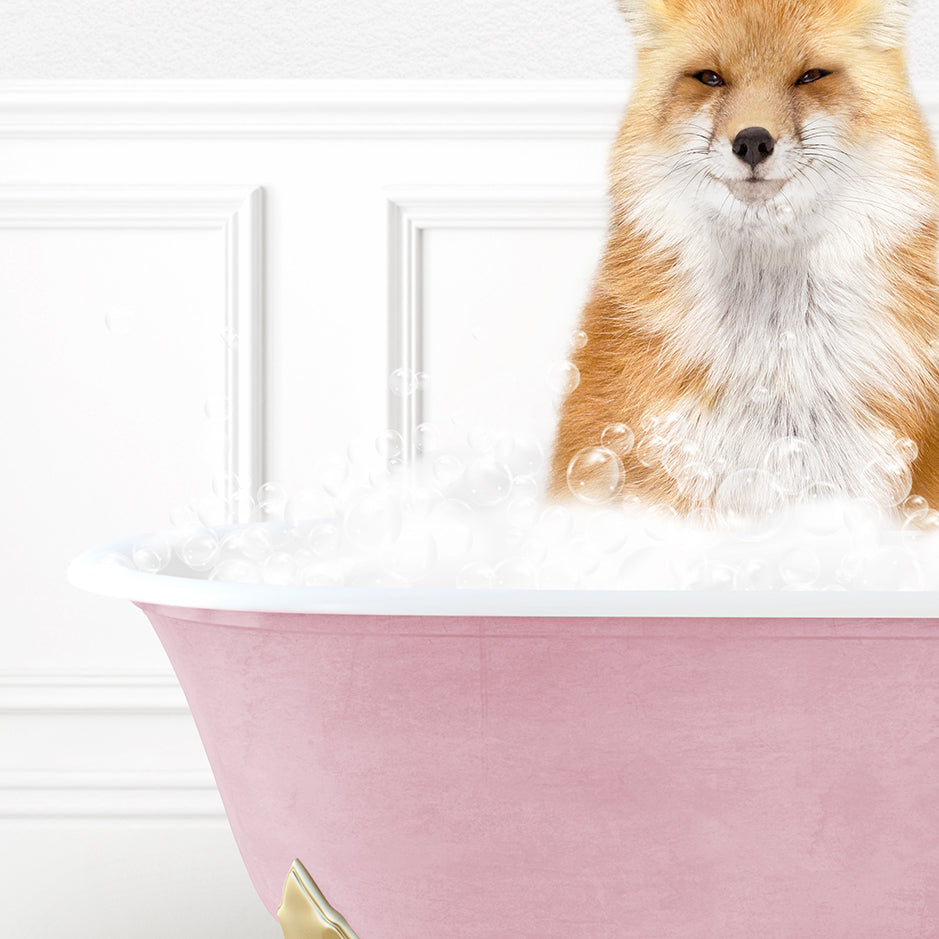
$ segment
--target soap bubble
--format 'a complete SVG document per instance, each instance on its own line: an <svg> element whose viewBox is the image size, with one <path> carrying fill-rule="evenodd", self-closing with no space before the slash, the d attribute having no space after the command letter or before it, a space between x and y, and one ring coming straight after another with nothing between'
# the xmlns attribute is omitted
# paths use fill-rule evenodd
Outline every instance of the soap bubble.
<svg viewBox="0 0 939 939"><path fill-rule="evenodd" d="M193 503L188 504L174 507L170 512L170 522L173 527L179 529L187 529L199 526L199 516ZM224 506L222 506L222 518L219 523L224 520Z"/></svg>
<svg viewBox="0 0 939 939"><path fill-rule="evenodd" d="M218 559L221 549L220 541L216 532L207 528L198 528L186 534L178 546L177 552L181 560L189 567L195 570L206 570L212 567Z"/></svg>
<svg viewBox="0 0 939 939"><path fill-rule="evenodd" d="M264 524L252 524L236 528L223 538L221 547L224 554L240 556L261 565L269 554L273 551L275 542L274 534L270 527Z"/></svg>
<svg viewBox="0 0 939 939"><path fill-rule="evenodd" d="M531 476L539 471L543 465L544 459L542 448L536 441L510 435L501 435L495 444L494 453L495 458L507 466L514 477Z"/></svg>
<svg viewBox="0 0 939 939"><path fill-rule="evenodd" d="M158 573L168 566L172 556L172 544L167 536L157 533L151 533L140 537L133 544L131 555L135 567L139 570L151 573Z"/></svg>
<svg viewBox="0 0 939 939"><path fill-rule="evenodd" d="M862 475L862 480L867 491L878 504L886 508L892 508L903 502L910 493L912 486L912 474L908 464L900 458L885 457L885 458L872 461L865 466Z"/></svg>
<svg viewBox="0 0 939 939"><path fill-rule="evenodd" d="M408 397L414 394L417 389L418 383L417 373L412 368L397 368L389 375L389 387L392 393L399 397Z"/></svg>
<svg viewBox="0 0 939 939"><path fill-rule="evenodd" d="M434 424L427 422L422 422L416 429L416 436L415 441L417 453L421 455L425 455L433 452L440 447L440 440L441 436L439 428Z"/></svg>
<svg viewBox="0 0 939 939"><path fill-rule="evenodd" d="M199 523L205 527L217 527L228 521L228 510L225 500L218 496L205 496L196 500L192 505Z"/></svg>
<svg viewBox="0 0 939 939"><path fill-rule="evenodd" d="M746 590L771 590L777 585L773 567L765 558L754 558L746 561L738 568L736 583L737 589Z"/></svg>
<svg viewBox="0 0 939 939"><path fill-rule="evenodd" d="M283 488L275 484L269 482L261 485L258 489L256 497L256 502L260 518L267 520L272 520L284 518L288 497Z"/></svg>
<svg viewBox="0 0 939 939"><path fill-rule="evenodd" d="M669 445L669 440L658 434L653 434L642 439L635 450L636 458L643 467L652 468L661 463L666 449Z"/></svg>
<svg viewBox="0 0 939 939"><path fill-rule="evenodd" d="M506 500L512 488L512 476L508 468L502 463L488 456L480 456L466 468L465 479L470 499L478 506L494 506Z"/></svg>
<svg viewBox="0 0 939 939"><path fill-rule="evenodd" d="M340 456L332 456L320 460L314 465L312 477L323 490L335 497L341 493L349 477L349 463Z"/></svg>
<svg viewBox="0 0 939 939"><path fill-rule="evenodd" d="M108 332L113 336L122 338L131 335L138 327L138 316L134 311L120 307L115 307L108 310L104 316L104 325Z"/></svg>
<svg viewBox="0 0 939 939"><path fill-rule="evenodd" d="M705 462L703 458L701 447L692 442L682 441L668 444L662 447L661 458L662 465L668 474L676 479L684 473L689 466L694 465L703 466Z"/></svg>
<svg viewBox="0 0 939 939"><path fill-rule="evenodd" d="M343 530L345 537L356 547L367 550L385 547L395 541L401 533L403 522L400 505L390 494L379 492L365 492L356 497L345 512Z"/></svg>
<svg viewBox="0 0 939 939"><path fill-rule="evenodd" d="M909 438L898 438L894 445L895 451L898 457L908 463L914 462L918 458L919 448L915 441Z"/></svg>
<svg viewBox="0 0 939 939"><path fill-rule="evenodd" d="M391 429L387 429L378 436L375 441L375 448L379 455L387 461L391 461L402 457L404 453L404 441L401 433L396 430Z"/></svg>
<svg viewBox="0 0 939 939"><path fill-rule="evenodd" d="M571 338L571 345L574 350L581 350L588 344L588 336L586 332L580 329L573 331Z"/></svg>
<svg viewBox="0 0 939 939"><path fill-rule="evenodd" d="M680 494L692 503L705 503L714 492L717 480L715 475L709 466L703 463L693 463L679 470L675 477Z"/></svg>
<svg viewBox="0 0 939 939"><path fill-rule="evenodd" d="M306 543L316 559L324 559L336 557L341 549L342 531L339 525L334 521L327 519L315 523L310 527L306 537Z"/></svg>
<svg viewBox="0 0 939 939"><path fill-rule="evenodd" d="M776 485L784 492L790 494L800 493L813 483L820 480L822 473L822 464L821 457L816 447L809 442L794 436L775 439L769 448L763 462L763 468L775 478Z"/></svg>
<svg viewBox="0 0 939 939"><path fill-rule="evenodd" d="M926 518L930 511L929 506L925 498L918 496L910 496L900 506L901 512L908 522L918 522Z"/></svg>
<svg viewBox="0 0 939 939"><path fill-rule="evenodd" d="M614 499L622 487L624 478L624 468L621 460L612 450L602 447L591 447L580 450L570 461L567 472L567 481L570 492L582 502L593 505L608 503Z"/></svg>
<svg viewBox="0 0 939 939"><path fill-rule="evenodd" d="M579 386L581 378L579 369L572 362L566 361L557 364L552 369L549 376L549 386L556 397L563 397L571 393Z"/></svg>
<svg viewBox="0 0 939 939"><path fill-rule="evenodd" d="M763 469L747 468L730 474L719 486L714 498L714 508L722 525L740 537L759 537L770 532L770 523L781 511L783 499L772 474Z"/></svg>
<svg viewBox="0 0 939 939"><path fill-rule="evenodd" d="M616 423L606 426L601 435L601 445L618 455L621 459L633 450L635 442L635 436L632 430L624 423Z"/></svg>
<svg viewBox="0 0 939 939"><path fill-rule="evenodd" d="M771 400L772 396L771 392L766 386L757 386L751 391L750 398L753 403L760 405L764 404Z"/></svg>
<svg viewBox="0 0 939 939"><path fill-rule="evenodd" d="M561 505L549 505L542 512L536 527L537 531L550 546L563 541L569 537L573 529L574 523L573 515L569 509Z"/></svg>

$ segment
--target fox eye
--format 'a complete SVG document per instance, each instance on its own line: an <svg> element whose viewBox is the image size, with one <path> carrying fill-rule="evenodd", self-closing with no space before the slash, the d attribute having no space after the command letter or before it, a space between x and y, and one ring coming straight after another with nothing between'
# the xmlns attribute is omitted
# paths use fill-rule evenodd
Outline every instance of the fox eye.
<svg viewBox="0 0 939 939"><path fill-rule="evenodd" d="M832 73L831 72L823 69L811 69L802 75L796 82L797 85L802 85L812 83Z"/></svg>
<svg viewBox="0 0 939 939"><path fill-rule="evenodd" d="M716 72L709 70L704 70L692 76L703 84L713 87L723 86L725 83L722 77Z"/></svg>

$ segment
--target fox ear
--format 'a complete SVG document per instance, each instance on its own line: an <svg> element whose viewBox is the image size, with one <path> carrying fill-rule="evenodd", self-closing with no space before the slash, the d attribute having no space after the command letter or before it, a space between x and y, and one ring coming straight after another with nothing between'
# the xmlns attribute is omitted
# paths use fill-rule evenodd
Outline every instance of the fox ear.
<svg viewBox="0 0 939 939"><path fill-rule="evenodd" d="M912 4L911 0L873 0L873 13L869 28L871 37L877 45L887 48L894 48L901 47L905 44L908 23L910 16Z"/></svg>
<svg viewBox="0 0 939 939"><path fill-rule="evenodd" d="M643 42L655 35L658 30L658 21L657 12L660 5L660 0L617 0L617 5L638 41Z"/></svg>

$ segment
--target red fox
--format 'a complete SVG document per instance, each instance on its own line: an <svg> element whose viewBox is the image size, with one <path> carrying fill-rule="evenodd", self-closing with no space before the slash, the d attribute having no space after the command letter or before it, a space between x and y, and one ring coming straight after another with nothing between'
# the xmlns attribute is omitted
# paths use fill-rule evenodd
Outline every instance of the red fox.
<svg viewBox="0 0 939 939"><path fill-rule="evenodd" d="M568 470L621 458L618 476L604 475L600 489L616 498L631 496L687 512L723 497L745 502L767 486L793 499L810 489L897 505L910 497L939 506L939 295L937 253L939 170L929 134L909 88L903 41L908 4L902 0L619 0L638 41L634 92L612 152L609 239L580 325L588 341L572 358L582 377L561 410L548 487L556 497L568 493ZM640 446L616 457L583 451L603 446L604 429L622 423L633 429Z"/></svg>

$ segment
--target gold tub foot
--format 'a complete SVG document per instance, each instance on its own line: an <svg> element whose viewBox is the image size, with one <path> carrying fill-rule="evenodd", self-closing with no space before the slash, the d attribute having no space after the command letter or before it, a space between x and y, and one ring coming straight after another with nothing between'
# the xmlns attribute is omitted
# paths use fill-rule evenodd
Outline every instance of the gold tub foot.
<svg viewBox="0 0 939 939"><path fill-rule="evenodd" d="M332 908L303 865L299 860L295 860L285 881L282 901L276 915L282 927L285 939L359 939L343 917Z"/></svg>

